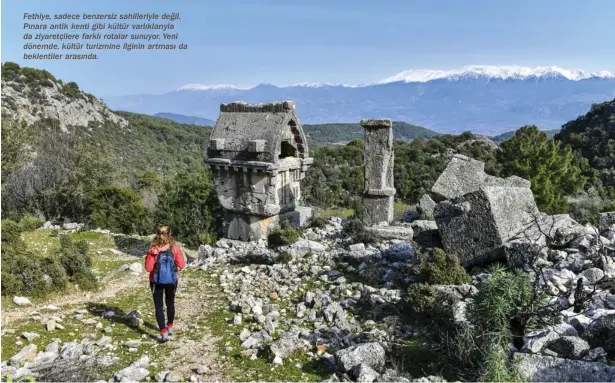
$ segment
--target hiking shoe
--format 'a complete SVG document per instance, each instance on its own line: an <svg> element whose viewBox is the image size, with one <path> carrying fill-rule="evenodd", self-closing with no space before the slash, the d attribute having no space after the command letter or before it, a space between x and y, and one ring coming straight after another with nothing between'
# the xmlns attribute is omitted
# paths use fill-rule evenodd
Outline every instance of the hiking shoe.
<svg viewBox="0 0 615 383"><path fill-rule="evenodd" d="M168 334L169 336L173 335L174 327L172 326L168 327L167 328Z"/></svg>
<svg viewBox="0 0 615 383"><path fill-rule="evenodd" d="M169 337L167 332L163 332L165 333L161 333L161 334L157 339L158 343L164 343L168 341L169 341Z"/></svg>

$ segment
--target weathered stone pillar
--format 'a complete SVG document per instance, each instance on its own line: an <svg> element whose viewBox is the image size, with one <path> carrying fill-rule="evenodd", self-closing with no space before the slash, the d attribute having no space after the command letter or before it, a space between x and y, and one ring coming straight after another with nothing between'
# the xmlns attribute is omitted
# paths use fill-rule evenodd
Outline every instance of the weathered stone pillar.
<svg viewBox="0 0 615 383"><path fill-rule="evenodd" d="M364 210L364 223L369 226L383 222L390 223L394 216L394 196L396 192L394 188L394 175L393 170L394 162L392 124L391 119L369 119L360 121L365 130L364 152L365 186L363 198Z"/></svg>

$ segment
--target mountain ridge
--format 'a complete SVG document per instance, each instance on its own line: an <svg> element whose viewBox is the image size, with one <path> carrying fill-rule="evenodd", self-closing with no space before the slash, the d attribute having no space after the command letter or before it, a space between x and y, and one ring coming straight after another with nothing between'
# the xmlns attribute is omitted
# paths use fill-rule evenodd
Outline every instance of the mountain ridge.
<svg viewBox="0 0 615 383"><path fill-rule="evenodd" d="M296 104L301 124L357 123L364 118L384 117L397 121L405 121L441 133L457 134L466 131L493 136L533 123L543 130L559 129L563 124L585 113L593 105L615 97L615 78L591 78L574 81L561 76L532 79L507 79L467 78L455 81L437 79L426 82L391 82L360 87L330 86L307 86L279 87L269 84L262 84L248 89L230 88L178 90L158 95L132 95L104 98L113 110L124 110L152 115L161 111L191 116L200 116L213 120L219 115L220 104L237 101L252 103L264 103L282 100L293 100Z"/></svg>

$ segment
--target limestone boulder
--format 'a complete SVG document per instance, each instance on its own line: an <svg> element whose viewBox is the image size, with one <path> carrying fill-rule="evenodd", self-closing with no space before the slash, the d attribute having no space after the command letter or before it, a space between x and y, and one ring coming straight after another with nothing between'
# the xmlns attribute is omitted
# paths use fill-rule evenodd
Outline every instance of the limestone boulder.
<svg viewBox="0 0 615 383"><path fill-rule="evenodd" d="M601 232L608 231L615 232L615 211L611 211L613 212L608 212L600 213L599 216L598 225L599 229Z"/></svg>
<svg viewBox="0 0 615 383"><path fill-rule="evenodd" d="M436 205L434 213L443 246L447 253L456 254L463 266L469 266L492 260L501 260L505 258L504 246L508 241L520 238L528 226L534 221L534 217L539 213L530 189L522 187L509 187L487 186L454 199L441 202Z"/></svg>
<svg viewBox="0 0 615 383"><path fill-rule="evenodd" d="M478 190L483 186L509 187L516 188L529 188L532 184L527 180L514 176L504 179L488 175L484 171L484 163L462 155L456 154L451 159L445 169L434 184L431 190L435 200L439 202L448 199L452 199Z"/></svg>
<svg viewBox="0 0 615 383"><path fill-rule="evenodd" d="M422 214L427 217L433 217L433 212L436 204L433 200L428 194L424 194L420 199L417 206L417 210Z"/></svg>
<svg viewBox="0 0 615 383"><path fill-rule="evenodd" d="M417 220L411 223L411 227L413 230L413 240L418 243L425 246L430 247L442 247L441 243L438 229L437 225L435 221L423 220Z"/></svg>
<svg viewBox="0 0 615 383"><path fill-rule="evenodd" d="M569 381L580 382L607 382L615 380L615 367L600 363L566 359L548 356L520 353L513 354L513 360L519 372L527 381L536 382L565 382Z"/></svg>
<svg viewBox="0 0 615 383"><path fill-rule="evenodd" d="M385 350L380 343L376 342L362 344L338 351L335 355L336 362L342 372L351 371L356 367L362 364L376 371L382 371L385 363Z"/></svg>

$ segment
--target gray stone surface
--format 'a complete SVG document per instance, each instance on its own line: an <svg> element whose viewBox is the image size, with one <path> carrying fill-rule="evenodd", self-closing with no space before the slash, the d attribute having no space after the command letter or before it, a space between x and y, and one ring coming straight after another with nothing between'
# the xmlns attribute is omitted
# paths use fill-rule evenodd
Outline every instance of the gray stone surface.
<svg viewBox="0 0 615 383"><path fill-rule="evenodd" d="M417 220L411 223L411 227L413 230L413 240L416 242L428 247L440 247L442 246L438 229L437 225L435 221L423 220Z"/></svg>
<svg viewBox="0 0 615 383"><path fill-rule="evenodd" d="M611 211L613 212L608 212L600 213L599 215L598 226L600 231L615 231L615 211Z"/></svg>
<svg viewBox="0 0 615 383"><path fill-rule="evenodd" d="M361 364L354 367L352 371L352 374L356 382L360 382L369 383L374 382L378 378L379 374L371 368L365 364Z"/></svg>
<svg viewBox="0 0 615 383"><path fill-rule="evenodd" d="M516 187L529 188L532 183L519 177L514 176L504 179L487 175L484 171L484 163L462 155L456 154L451 159L445 169L434 184L431 191L433 196L437 202L458 197L471 192L479 190L481 186Z"/></svg>
<svg viewBox="0 0 615 383"><path fill-rule="evenodd" d="M311 214L310 210L297 209L301 199L300 183L313 160L309 155L307 141L295 112L295 104L290 101L265 104L249 104L238 102L221 105L221 113L212 132L205 162L212 169L216 192L221 205L225 210L225 234L227 238L248 241L264 239L270 231L277 227L280 221L279 214L283 214L284 218L300 226L306 223Z"/></svg>
<svg viewBox="0 0 615 383"><path fill-rule="evenodd" d="M524 380L535 382L604 382L615 381L615 367L600 363L566 359L549 356L544 356L532 354L516 353L513 356L513 360Z"/></svg>
<svg viewBox="0 0 615 383"><path fill-rule="evenodd" d="M527 188L511 187L494 187L488 186L454 199L441 202L437 204L434 212L443 246L448 253L457 254L462 265L467 266L481 263L485 261L505 258L503 247L509 240L515 239L533 222L533 218L538 212L531 190Z"/></svg>
<svg viewBox="0 0 615 383"><path fill-rule="evenodd" d="M433 200L428 194L424 194L420 199L417 205L417 210L425 216L428 217L433 217L433 212L436 204Z"/></svg>
<svg viewBox="0 0 615 383"><path fill-rule="evenodd" d="M605 315L592 322L588 327L590 344L594 347L602 347L607 353L615 354L615 313L610 315Z"/></svg>
<svg viewBox="0 0 615 383"><path fill-rule="evenodd" d="M36 356L37 350L37 346L34 344L29 344L22 349L17 353L9 359L9 365L18 365L25 361L29 361L33 360Z"/></svg>
<svg viewBox="0 0 615 383"><path fill-rule="evenodd" d="M280 214L280 222L284 221L288 221L292 226L296 228L300 228L306 226L313 216L313 210L311 207L301 206L296 206L294 210L286 212Z"/></svg>
<svg viewBox="0 0 615 383"><path fill-rule="evenodd" d="M552 343L549 347L549 349L553 350L563 357L569 359L580 359L587 354L590 349L589 343L583 339L577 336L563 336Z"/></svg>
<svg viewBox="0 0 615 383"><path fill-rule="evenodd" d="M374 226L368 227L366 229L379 237L383 239L397 239L401 240L408 241L412 240L414 234L412 228L404 226L384 225L378 225Z"/></svg>
<svg viewBox="0 0 615 383"><path fill-rule="evenodd" d="M371 343L366 343L340 350L335 354L336 362L341 371L350 371L357 366L362 364L376 371L382 371L385 361L385 351L381 344L377 342L373 342Z"/></svg>
<svg viewBox="0 0 615 383"><path fill-rule="evenodd" d="M385 222L390 223L393 219L395 190L393 184L393 173L394 161L393 144L392 123L390 119L378 120L362 120L361 124L365 131L364 163L365 171L365 186L363 195L364 215L364 222L367 226Z"/></svg>

